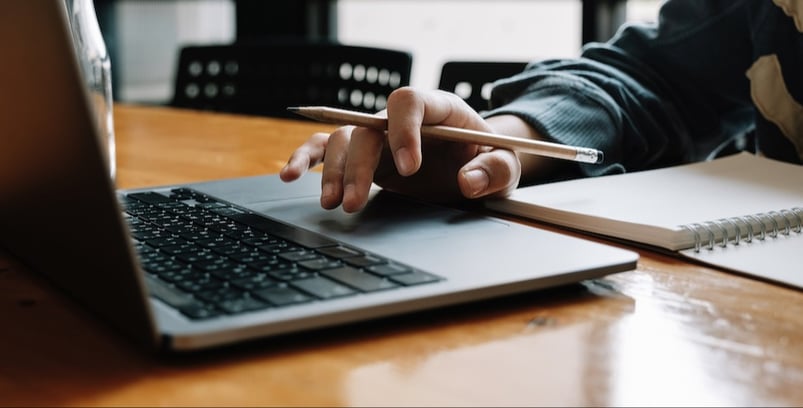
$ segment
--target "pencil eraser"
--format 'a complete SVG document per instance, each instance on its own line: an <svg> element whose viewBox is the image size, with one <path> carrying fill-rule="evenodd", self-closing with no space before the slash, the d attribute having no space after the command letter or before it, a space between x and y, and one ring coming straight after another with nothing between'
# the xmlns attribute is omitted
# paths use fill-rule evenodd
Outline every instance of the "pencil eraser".
<svg viewBox="0 0 803 408"><path fill-rule="evenodd" d="M598 150L597 159L595 163L595 164L599 164L603 162L604 158L604 152Z"/></svg>

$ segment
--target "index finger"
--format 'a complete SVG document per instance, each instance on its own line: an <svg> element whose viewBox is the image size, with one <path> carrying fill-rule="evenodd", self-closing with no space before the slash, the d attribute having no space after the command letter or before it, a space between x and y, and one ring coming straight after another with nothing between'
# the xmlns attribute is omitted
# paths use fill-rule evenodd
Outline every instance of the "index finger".
<svg viewBox="0 0 803 408"><path fill-rule="evenodd" d="M476 130L487 131L491 130L489 126L476 111L471 108L460 98L454 94L439 90L419 91L409 87L404 87L396 90L389 95L387 104L388 130L388 144L392 153L397 170L401 176L406 176L416 173L420 167L422 159L421 146L421 125L444 125Z"/></svg>

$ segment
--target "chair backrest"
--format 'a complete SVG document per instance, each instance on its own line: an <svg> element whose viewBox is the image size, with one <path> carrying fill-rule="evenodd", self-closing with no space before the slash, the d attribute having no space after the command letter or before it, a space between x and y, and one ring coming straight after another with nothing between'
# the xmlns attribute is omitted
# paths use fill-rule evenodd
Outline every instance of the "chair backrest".
<svg viewBox="0 0 803 408"><path fill-rule="evenodd" d="M439 89L455 93L462 98L473 108L478 111L487 110L489 106L489 100L492 84L495 80L508 77L523 71L527 64L526 62L466 61L448 61L442 67L439 83Z"/></svg>
<svg viewBox="0 0 803 408"><path fill-rule="evenodd" d="M301 118L286 111L287 106L324 105L368 112L384 109L389 93L396 88L409 84L413 55L405 51L328 43L282 42L274 43L192 46L184 47L180 52L172 105L178 107L280 117Z"/></svg>

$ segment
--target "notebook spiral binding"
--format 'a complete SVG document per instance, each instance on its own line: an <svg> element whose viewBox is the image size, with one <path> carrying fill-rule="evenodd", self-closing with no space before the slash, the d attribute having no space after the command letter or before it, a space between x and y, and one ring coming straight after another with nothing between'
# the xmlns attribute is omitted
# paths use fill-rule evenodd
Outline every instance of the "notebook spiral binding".
<svg viewBox="0 0 803 408"><path fill-rule="evenodd" d="M694 252L699 252L703 249L712 250L718 246L723 248L729 245L738 245L743 241L749 243L755 239L764 241L767 237L776 238L779 234L787 236L793 233L798 234L803 233L803 207L793 207L793 208L735 217L725 218L713 221L684 225L680 227L690 231L694 236Z"/></svg>

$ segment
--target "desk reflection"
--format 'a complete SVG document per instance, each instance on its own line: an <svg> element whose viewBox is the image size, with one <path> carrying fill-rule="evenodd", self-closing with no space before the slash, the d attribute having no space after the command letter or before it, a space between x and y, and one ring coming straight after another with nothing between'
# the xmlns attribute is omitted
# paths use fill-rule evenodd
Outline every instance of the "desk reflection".
<svg viewBox="0 0 803 408"><path fill-rule="evenodd" d="M641 249L637 270L565 287L340 328L250 344L204 354L169 358L144 353L35 275L0 252L0 322L5 329L0 337L0 405L152 406L265 405L288 406L406 406L417 405L470 406L563 405L626 406L718 405L739 406L803 406L803 294L799 291L755 280ZM118 184L124 188L273 173L279 170L291 151L314 132L332 129L315 123L122 105L114 107L118 143Z"/></svg>

